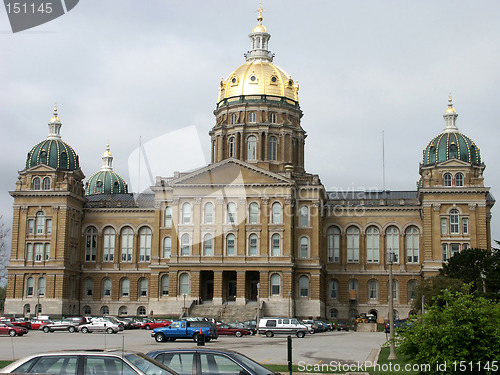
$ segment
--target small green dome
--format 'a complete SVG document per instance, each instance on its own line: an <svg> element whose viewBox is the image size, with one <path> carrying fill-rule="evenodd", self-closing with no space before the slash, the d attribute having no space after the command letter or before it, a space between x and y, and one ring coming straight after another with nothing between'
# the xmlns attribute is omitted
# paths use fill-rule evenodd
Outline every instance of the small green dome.
<svg viewBox="0 0 500 375"><path fill-rule="evenodd" d="M124 179L117 173L113 171L105 170L106 171L101 170L93 174L87 181L85 185L85 195L104 194L121 194L128 193L128 186Z"/></svg>
<svg viewBox="0 0 500 375"><path fill-rule="evenodd" d="M102 158L103 163L100 171L93 174L87 181L85 185L85 195L87 196L99 194L124 194L128 193L128 186L124 179L117 173L113 171L112 165L113 157L110 151L108 142L106 150L103 155Z"/></svg>
<svg viewBox="0 0 500 375"><path fill-rule="evenodd" d="M426 147L423 154L423 162L424 166L427 166L453 159L457 159L476 165L480 165L481 163L480 150L471 139L459 132L444 132L433 138Z"/></svg>
<svg viewBox="0 0 500 375"><path fill-rule="evenodd" d="M46 165L58 169L73 171L79 169L79 160L78 156L71 146L62 141L60 134L61 123L57 114L57 106L54 109L54 114L49 122L49 134L47 138L36 145L28 152L25 167L27 169L39 165Z"/></svg>

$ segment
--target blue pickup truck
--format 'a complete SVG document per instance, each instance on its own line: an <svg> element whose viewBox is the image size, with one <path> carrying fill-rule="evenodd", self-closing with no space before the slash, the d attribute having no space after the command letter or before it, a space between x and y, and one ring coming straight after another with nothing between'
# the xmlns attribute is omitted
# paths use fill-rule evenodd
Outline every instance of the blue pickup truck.
<svg viewBox="0 0 500 375"><path fill-rule="evenodd" d="M198 337L201 333L205 335L205 340L206 342L210 341L213 337L213 333L210 326L198 326L193 324L189 321L173 321L169 326L165 327L156 328L151 332L151 336L158 342L174 341L177 339L192 339L197 342Z"/></svg>

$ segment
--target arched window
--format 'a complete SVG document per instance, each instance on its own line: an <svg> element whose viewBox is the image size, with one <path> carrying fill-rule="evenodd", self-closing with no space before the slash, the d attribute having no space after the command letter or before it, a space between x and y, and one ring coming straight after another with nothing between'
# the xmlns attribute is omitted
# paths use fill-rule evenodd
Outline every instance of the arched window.
<svg viewBox="0 0 500 375"><path fill-rule="evenodd" d="M100 310L100 314L103 316L109 315L109 307L107 306L102 306Z"/></svg>
<svg viewBox="0 0 500 375"><path fill-rule="evenodd" d="M103 297L109 297L111 296L112 284L111 279L109 278L104 278L102 283L103 287Z"/></svg>
<svg viewBox="0 0 500 375"><path fill-rule="evenodd" d="M182 223L185 224L190 224L191 222L191 204L187 202L182 205Z"/></svg>
<svg viewBox="0 0 500 375"><path fill-rule="evenodd" d="M236 255L235 248L235 235L233 234L228 234L226 237L226 255L231 256L232 256Z"/></svg>
<svg viewBox="0 0 500 375"><path fill-rule="evenodd" d="M270 138L269 136L269 142L268 157L270 161L276 161L277 159L277 146L278 142L276 137L275 136L271 136Z"/></svg>
<svg viewBox="0 0 500 375"><path fill-rule="evenodd" d="M304 205L300 207L299 216L299 226L302 227L308 227L309 225L309 207L305 205Z"/></svg>
<svg viewBox="0 0 500 375"><path fill-rule="evenodd" d="M399 263L399 230L395 227L392 226L387 229L386 236L387 258L387 262L390 263L392 258L392 262Z"/></svg>
<svg viewBox="0 0 500 375"><path fill-rule="evenodd" d="M204 223L207 224L213 224L214 222L213 213L214 215L214 207L213 203L209 202L207 202L204 206Z"/></svg>
<svg viewBox="0 0 500 375"><path fill-rule="evenodd" d="M230 137L228 141L228 157L233 158L235 157L235 137Z"/></svg>
<svg viewBox="0 0 500 375"><path fill-rule="evenodd" d="M39 159L41 164L47 164L47 152L44 150L43 149L40 153L40 157Z"/></svg>
<svg viewBox="0 0 500 375"><path fill-rule="evenodd" d="M248 122L251 123L255 123L256 121L256 113L254 112L249 112L248 117Z"/></svg>
<svg viewBox="0 0 500 375"><path fill-rule="evenodd" d="M368 295L370 300L377 300L378 298L378 282L375 280L370 280L368 283Z"/></svg>
<svg viewBox="0 0 500 375"><path fill-rule="evenodd" d="M120 306L120 307L118 311L118 315L121 316L125 316L129 313L128 312L127 306Z"/></svg>
<svg viewBox="0 0 500 375"><path fill-rule="evenodd" d="M130 280L127 278L122 278L120 284L121 296L124 297L129 297L130 293Z"/></svg>
<svg viewBox="0 0 500 375"><path fill-rule="evenodd" d="M414 300L416 296L416 290L418 286L418 282L415 280L410 280L408 283L408 301Z"/></svg>
<svg viewBox="0 0 500 375"><path fill-rule="evenodd" d="M306 237L304 236L300 238L299 245L300 246L299 251L299 258L308 258L309 256L309 239Z"/></svg>
<svg viewBox="0 0 500 375"><path fill-rule="evenodd" d="M269 122L273 124L277 123L277 117L276 113L271 112L270 114L269 112Z"/></svg>
<svg viewBox="0 0 500 375"><path fill-rule="evenodd" d="M205 234L203 241L203 255L206 256L212 256L213 254L213 239L212 235L208 233L209 234Z"/></svg>
<svg viewBox="0 0 500 375"><path fill-rule="evenodd" d="M68 168L67 164L67 156L66 152L62 152L60 156L60 165L63 169L67 169Z"/></svg>
<svg viewBox="0 0 500 375"><path fill-rule="evenodd" d="M39 177L34 177L36 178L33 178L32 182L32 186L33 190L40 190L41 181Z"/></svg>
<svg viewBox="0 0 500 375"><path fill-rule="evenodd" d="M280 290L281 288L281 276L278 274L273 274L270 279L271 289L271 295L273 296L277 296L281 294Z"/></svg>
<svg viewBox="0 0 500 375"><path fill-rule="evenodd" d="M336 227L329 227L327 234L327 246L328 258L328 262L333 262L338 263L340 260L340 230Z"/></svg>
<svg viewBox="0 0 500 375"><path fill-rule="evenodd" d="M166 207L164 213L164 226L167 227L171 227L172 225L172 211L171 207Z"/></svg>
<svg viewBox="0 0 500 375"><path fill-rule="evenodd" d="M452 209L450 212L450 233L453 234L458 234L459 232L459 211L456 209Z"/></svg>
<svg viewBox="0 0 500 375"><path fill-rule="evenodd" d="M306 276L300 276L299 279L299 296L302 297L309 297L309 278Z"/></svg>
<svg viewBox="0 0 500 375"><path fill-rule="evenodd" d="M337 319L338 317L338 310L336 309L331 309L330 312L330 318L333 319Z"/></svg>
<svg viewBox="0 0 500 375"><path fill-rule="evenodd" d="M139 230L139 261L142 262L149 262L151 258L151 242L152 234L151 229L147 227L144 227Z"/></svg>
<svg viewBox="0 0 500 375"><path fill-rule="evenodd" d="M247 139L247 160L250 161L255 161L257 158L257 140L255 136L249 136Z"/></svg>
<svg viewBox="0 0 500 375"><path fill-rule="evenodd" d="M375 227L371 226L373 227L369 227L366 233L367 258L368 263L379 263L379 230Z"/></svg>
<svg viewBox="0 0 500 375"><path fill-rule="evenodd" d="M353 279L350 279L348 282L348 290L349 300L353 301L357 300L358 292L358 284L357 280Z"/></svg>
<svg viewBox="0 0 500 375"><path fill-rule="evenodd" d="M94 283L92 278L87 278L85 281L85 296L91 296L93 295Z"/></svg>
<svg viewBox="0 0 500 375"><path fill-rule="evenodd" d="M33 296L34 292L34 280L32 277L28 277L26 281L26 295L29 296Z"/></svg>
<svg viewBox="0 0 500 375"><path fill-rule="evenodd" d="M449 157L452 158L458 158L458 148L456 144L454 143L452 143L449 148Z"/></svg>
<svg viewBox="0 0 500 375"><path fill-rule="evenodd" d="M113 262L114 260L115 242L115 231L112 227L108 227L104 229L104 237L103 258L103 262Z"/></svg>
<svg viewBox="0 0 500 375"><path fill-rule="evenodd" d="M51 182L49 177L45 177L43 180L43 190L50 190L50 188Z"/></svg>
<svg viewBox="0 0 500 375"><path fill-rule="evenodd" d="M146 314L146 308L143 306L139 306L141 307L138 307L137 311L137 315L140 316L145 316Z"/></svg>
<svg viewBox="0 0 500 375"><path fill-rule="evenodd" d="M86 305L87 306L84 306L82 310L84 316L85 315L91 315L91 310L90 306Z"/></svg>
<svg viewBox="0 0 500 375"><path fill-rule="evenodd" d="M272 205L272 216L271 223L274 224L280 224L282 223L281 214L282 209L281 204L282 203L276 202L275 201Z"/></svg>
<svg viewBox="0 0 500 375"><path fill-rule="evenodd" d="M134 237L132 228L128 227L126 227L122 229L121 234L121 261L126 262L131 262L132 260L133 246L133 237Z"/></svg>
<svg viewBox="0 0 500 375"><path fill-rule="evenodd" d="M230 122L232 124L236 124L238 120L238 114L234 113L232 115L231 113Z"/></svg>
<svg viewBox="0 0 500 375"><path fill-rule="evenodd" d="M36 233L39 234L44 234L45 228L45 216L43 212L41 211L40 211L36 213Z"/></svg>
<svg viewBox="0 0 500 375"><path fill-rule="evenodd" d="M236 210L236 204L232 202L231 202L227 204L227 223L230 224L235 224L237 219Z"/></svg>
<svg viewBox="0 0 500 375"><path fill-rule="evenodd" d="M277 256L281 255L281 238L279 234L277 233L276 233L272 235L271 240L271 255L273 256Z"/></svg>
<svg viewBox="0 0 500 375"><path fill-rule="evenodd" d="M445 173L444 176L444 186L452 186L452 175L449 173Z"/></svg>
<svg viewBox="0 0 500 375"><path fill-rule="evenodd" d="M419 259L419 233L417 227L410 227L406 230L406 234L405 238L406 242L406 247L407 263L418 263Z"/></svg>
<svg viewBox="0 0 500 375"><path fill-rule="evenodd" d="M257 224L259 221L259 207L257 203L256 202L252 202L249 206L249 223L252 224Z"/></svg>
<svg viewBox="0 0 500 375"><path fill-rule="evenodd" d="M330 280L329 283L329 297L332 299L338 299L339 288L339 284L337 280Z"/></svg>
<svg viewBox="0 0 500 375"><path fill-rule="evenodd" d="M359 228L351 226L347 230L347 261L351 263L359 263Z"/></svg>
<svg viewBox="0 0 500 375"><path fill-rule="evenodd" d="M184 295L189 295L190 289L190 279L189 274L185 273L182 273L179 278L179 291L181 296Z"/></svg>
<svg viewBox="0 0 500 375"><path fill-rule="evenodd" d="M455 186L460 187L462 187L464 182L463 179L463 174L459 172L455 174Z"/></svg>
<svg viewBox="0 0 500 375"><path fill-rule="evenodd" d="M97 232L96 228L92 227L87 230L86 235L85 261L88 262L92 261L92 262L96 261L97 247Z"/></svg>
<svg viewBox="0 0 500 375"><path fill-rule="evenodd" d="M168 296L169 294L169 275L164 275L161 280L161 295L164 296Z"/></svg>
<svg viewBox="0 0 500 375"><path fill-rule="evenodd" d="M258 255L258 238L256 234L252 234L249 236L249 240L248 251L249 256L254 256Z"/></svg>
<svg viewBox="0 0 500 375"><path fill-rule="evenodd" d="M171 256L171 246L172 240L171 242L171 237L168 236L164 238L163 243L163 257L166 258L170 258Z"/></svg>
<svg viewBox="0 0 500 375"><path fill-rule="evenodd" d="M148 280L145 278L140 278L138 284L139 297L147 297L148 293Z"/></svg>
<svg viewBox="0 0 500 375"><path fill-rule="evenodd" d="M191 252L190 235L186 233L182 235L181 240L181 256L186 256L190 255Z"/></svg>

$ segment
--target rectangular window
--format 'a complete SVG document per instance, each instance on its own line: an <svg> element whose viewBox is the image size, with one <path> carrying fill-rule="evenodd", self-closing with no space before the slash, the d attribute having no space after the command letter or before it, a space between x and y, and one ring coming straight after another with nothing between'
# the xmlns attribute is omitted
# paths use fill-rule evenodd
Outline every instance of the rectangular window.
<svg viewBox="0 0 500 375"><path fill-rule="evenodd" d="M28 234L34 234L34 221L33 219L29 219L28 222Z"/></svg>
<svg viewBox="0 0 500 375"><path fill-rule="evenodd" d="M31 261L33 260L33 245L32 243L28 243L26 246L26 260Z"/></svg>
<svg viewBox="0 0 500 375"><path fill-rule="evenodd" d="M105 233L104 236L103 258L104 263L105 262L111 262L114 260L114 256L115 236L113 232L113 234Z"/></svg>
<svg viewBox="0 0 500 375"><path fill-rule="evenodd" d="M456 254L460 252L460 244L451 244L451 252L450 256L452 257Z"/></svg>
<svg viewBox="0 0 500 375"><path fill-rule="evenodd" d="M249 254L250 256L254 256L257 255L257 242L258 240L256 235L252 236L250 236L249 243Z"/></svg>
<svg viewBox="0 0 500 375"><path fill-rule="evenodd" d="M235 241L234 237L229 237L228 235L227 242L227 254L228 256L232 256L235 255Z"/></svg>
<svg viewBox="0 0 500 375"><path fill-rule="evenodd" d="M49 260L50 256L50 244L48 243L46 244L45 245L45 256L44 258L46 261Z"/></svg>
<svg viewBox="0 0 500 375"><path fill-rule="evenodd" d="M151 235L141 235L140 238L140 248L139 261L144 262L148 262L150 261L151 253Z"/></svg>
<svg viewBox="0 0 500 375"><path fill-rule="evenodd" d="M46 232L47 234L51 234L52 232L52 221L51 219L47 219L46 222Z"/></svg>
<svg viewBox="0 0 500 375"><path fill-rule="evenodd" d="M279 256L280 254L280 236L278 235L273 235L272 240L272 255L275 256Z"/></svg>
<svg viewBox="0 0 500 375"><path fill-rule="evenodd" d="M447 245L448 244L442 244L442 261L446 262L448 260Z"/></svg>
<svg viewBox="0 0 500 375"><path fill-rule="evenodd" d="M468 218L463 218L462 221L462 228L463 234L468 234L469 232Z"/></svg>
<svg viewBox="0 0 500 375"><path fill-rule="evenodd" d="M450 215L450 233L453 234L458 234L459 232L459 221L458 214L456 215Z"/></svg>
<svg viewBox="0 0 500 375"><path fill-rule="evenodd" d="M35 253L35 261L37 262L41 262L43 258L43 244L36 244L34 245Z"/></svg>
<svg viewBox="0 0 500 375"><path fill-rule="evenodd" d="M447 219L445 218L441 218L441 234L447 234Z"/></svg>
<svg viewBox="0 0 500 375"><path fill-rule="evenodd" d="M469 249L469 244L468 243L464 243L462 246L462 250L466 250Z"/></svg>

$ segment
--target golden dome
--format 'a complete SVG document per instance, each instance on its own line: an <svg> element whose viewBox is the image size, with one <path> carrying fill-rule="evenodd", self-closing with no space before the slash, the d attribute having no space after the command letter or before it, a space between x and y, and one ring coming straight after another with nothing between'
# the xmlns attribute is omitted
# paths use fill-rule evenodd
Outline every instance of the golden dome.
<svg viewBox="0 0 500 375"><path fill-rule="evenodd" d="M258 32L262 32L267 33L267 30L265 26L261 24L259 24L253 28L252 33Z"/></svg>
<svg viewBox="0 0 500 375"><path fill-rule="evenodd" d="M60 121L59 116L58 118L57 107L57 102L54 106L54 111L53 115L50 119L49 122L52 123L59 123Z"/></svg>
<svg viewBox="0 0 500 375"><path fill-rule="evenodd" d="M246 63L238 68L233 72L227 78L221 82L218 101L232 97L257 95L264 95L284 97L292 100L298 103L298 83L293 80L285 71L272 63L267 61L254 60Z"/></svg>
<svg viewBox="0 0 500 375"><path fill-rule="evenodd" d="M446 113L456 113L456 111L453 107L449 107L446 109Z"/></svg>

